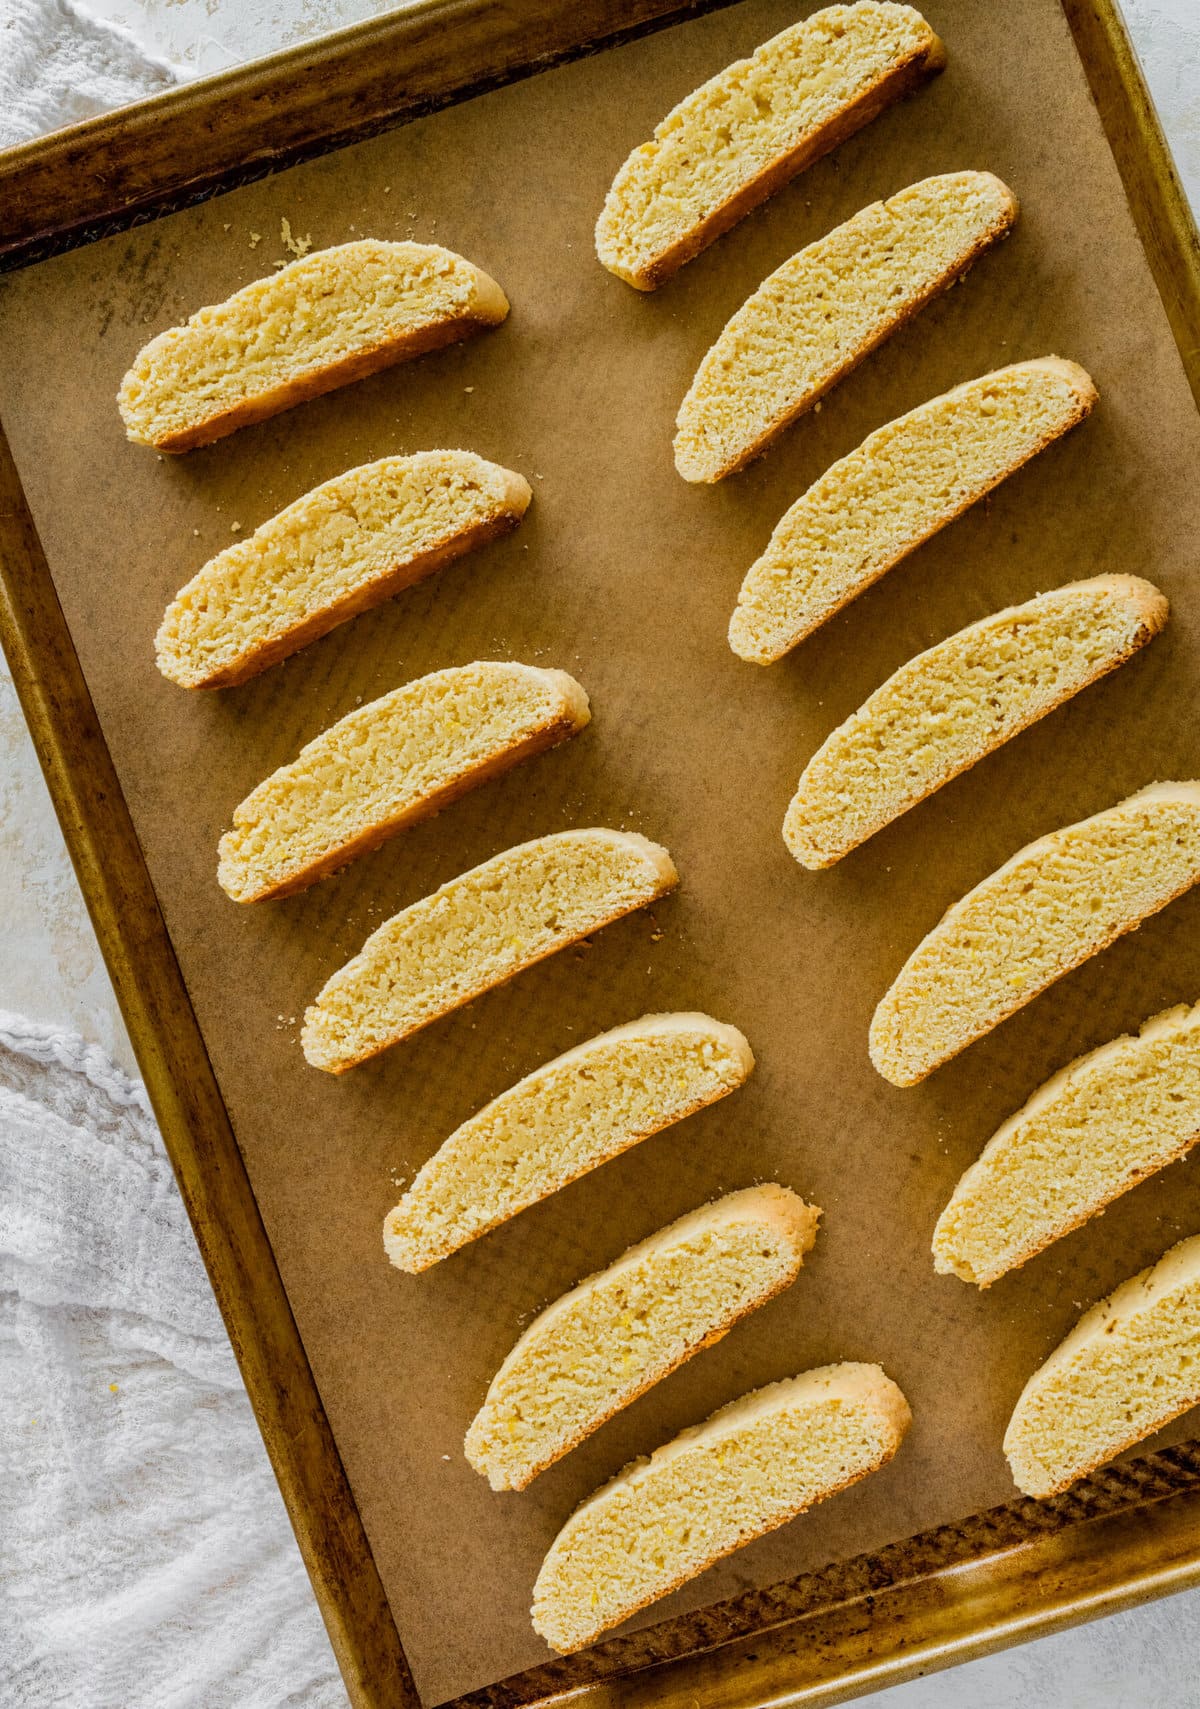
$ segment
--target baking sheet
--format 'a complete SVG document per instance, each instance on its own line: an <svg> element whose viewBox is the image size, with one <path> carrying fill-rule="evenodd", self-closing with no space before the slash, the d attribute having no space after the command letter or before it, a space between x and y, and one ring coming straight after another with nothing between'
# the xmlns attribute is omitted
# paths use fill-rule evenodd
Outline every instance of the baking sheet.
<svg viewBox="0 0 1200 1709"><path fill-rule="evenodd" d="M727 1562L642 1618L643 1623L783 1578L1012 1497L999 1438L1023 1379L1090 1301L1200 1223L1200 1162L1178 1165L984 1295L932 1272L927 1240L952 1183L998 1123L1057 1065L1169 1003L1200 997L1200 895L1185 898L914 1091L891 1089L869 1067L865 1038L872 1008L913 944L949 903L1025 841L1160 777L1194 776L1198 419L1056 0L947 0L927 13L951 53L947 73L805 175L652 298L636 295L594 263L590 230L614 167L682 92L796 16L776 0L747 3L500 92L6 280L0 287L0 410L419 1689L432 1704L545 1659L526 1614L540 1555L575 1502L626 1461L749 1387L834 1358L879 1359L907 1392L917 1422L892 1468ZM533 1311L628 1244L718 1191L779 1179L824 1206L824 1229L797 1285L622 1415L523 1494L494 1495L461 1458L461 1438L495 1368ZM286 258L281 219L319 246L366 233L448 243L499 277L515 307L500 331L323 399L178 461L126 444L111 397L143 340ZM804 874L784 851L778 828L799 768L831 727L910 654L1002 604L1103 569L1148 574L1172 597L1172 624L1142 655L825 874ZM315 483L361 460L438 444L467 446L529 475L536 501L520 530L236 691L189 697L157 676L151 642L164 603L205 558ZM685 486L670 463L672 417L700 356L734 307L778 261L872 199L928 173L969 165L999 171L1024 205L1014 237L858 371L761 463L715 490ZM514 657L571 669L591 694L595 721L581 737L482 790L305 896L239 910L215 887L215 843L242 794L336 716L416 674L475 657ZM724 629L742 574L793 496L876 425L965 377L1048 350L1083 361L1102 391L1093 419L893 573L779 666L760 672L729 653ZM682 873L681 891L337 1082L306 1068L295 1037L305 1002L377 922L455 873L521 838L589 822L634 827L668 844ZM760 1062L745 1090L604 1168L418 1279L386 1266L378 1230L399 1186L467 1113L555 1052L643 1011L701 1007L744 1028Z"/></svg>

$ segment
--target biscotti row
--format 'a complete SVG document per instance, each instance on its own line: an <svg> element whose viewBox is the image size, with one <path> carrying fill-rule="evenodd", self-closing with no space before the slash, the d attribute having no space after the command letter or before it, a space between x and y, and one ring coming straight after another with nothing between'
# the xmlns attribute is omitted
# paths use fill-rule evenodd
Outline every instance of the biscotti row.
<svg viewBox="0 0 1200 1709"><path fill-rule="evenodd" d="M976 760L1126 659L1162 629L1168 610L1159 590L1135 577L1098 577L1055 590L972 625L898 670L808 763L788 813L784 836L797 859L814 868L830 864ZM778 659L928 537L1081 420L1096 401L1090 378L1076 365L1043 358L970 381L877 432L796 500L744 582L729 634L734 652L758 663ZM903 1024L883 1001L873 1031L873 1056L883 1072L907 1084L931 1067L920 1034L942 1035L940 1061L1068 968L1195 882L1196 837L1172 810L1193 786L1168 786L1139 796L1150 824L1128 802L1028 849L950 914L897 980ZM1196 1012L1172 1010L1062 1072L996 1135L956 1190L934 1237L937 1265L985 1286L1194 1144L1200 1129ZM1025 1388L1004 1441L1018 1486L1030 1494L1052 1495L1200 1399L1200 1238L1186 1242L1093 1310ZM704 362L679 418L676 452L681 474L714 481L742 466L844 371L806 324L830 314L842 334L865 305L862 336L842 339L855 361L883 329L869 318L871 288L886 274L868 240L873 208L783 266L735 316ZM730 95L754 88L777 44L684 102L651 145L632 156L605 210L611 227L627 182L643 196L627 226L652 228L657 210L642 181L670 179L671 152L693 154L697 180L713 179L713 143L696 132L700 114L737 112ZM632 242L605 262L644 288L658 283L652 243L640 278L629 271ZM865 271L844 288L838 253L863 237ZM915 1065L893 1071L902 1030L917 1035ZM663 256L665 273L715 234L698 225L693 248ZM920 294L920 276L909 264L901 296ZM1103 894L1116 864L1115 894Z"/></svg>
<svg viewBox="0 0 1200 1709"><path fill-rule="evenodd" d="M433 452L381 460L326 482L205 566L172 603L158 635L158 657L163 673L190 687L237 684L340 622L518 521L531 496L524 479L466 452ZM307 257L151 342L127 377L120 398L131 435L166 449L185 450L357 374L447 341L507 312L502 293L460 257L427 246L366 243ZM242 802L220 849L219 876L228 893L243 901L283 895L312 882L491 775L578 731L590 716L585 691L564 673L482 661L409 684L328 729ZM539 838L496 856L386 921L326 984L306 1013L302 1041L308 1061L337 1074L673 888L678 878L666 849L635 835L592 828Z"/></svg>
<svg viewBox="0 0 1200 1709"><path fill-rule="evenodd" d="M381 458L323 482L205 564L170 603L156 637L157 666L168 679L190 689L235 686L447 564L517 526L533 496L525 477L466 450L437 449ZM142 350L122 383L118 400L130 439L170 452L185 452L345 383L500 323L509 303L497 283L464 258L437 246L364 239L307 255L159 335Z"/></svg>
<svg viewBox="0 0 1200 1709"><path fill-rule="evenodd" d="M915 951L876 1012L870 1043L876 1066L897 1084L911 1084L1121 933L1132 929L1200 879L1200 783L1154 784L1124 802L1030 844L956 905ZM997 1131L962 1177L937 1221L931 1245L936 1269L986 1288L1104 1209L1119 1196L1190 1151L1200 1136L1200 1009L1173 1007L1075 1061L1052 1077ZM1200 1402L1200 1235L1184 1240L1093 1308L1028 1381L1012 1414L1003 1446L1019 1489L1037 1498L1056 1495Z"/></svg>
<svg viewBox="0 0 1200 1709"><path fill-rule="evenodd" d="M570 1517L548 1552L534 1590L533 1625L559 1651L575 1651L734 1550L885 1465L900 1445L911 1416L901 1390L876 1365L831 1365L745 1396L616 1476ZM623 1408L794 1282L816 1236L820 1211L786 1187L770 1184L735 1191L676 1220L546 1307L526 1329L491 1381L463 1442L468 1461L498 1490L521 1490ZM653 1133L738 1089L754 1066L749 1044L738 1031L697 1013L645 1017L588 1041L535 1071L460 1127L424 1165L384 1225L384 1249L397 1267L417 1273ZM694 1504L681 1516L680 1491Z"/></svg>
<svg viewBox="0 0 1200 1709"><path fill-rule="evenodd" d="M932 1246L936 1269L987 1289L1152 1174L1185 1155L1200 1138L1200 1005L1174 1007L1146 1021L1137 1034L1119 1037L1076 1060L1047 1081L995 1134L957 1184L935 1227ZM1027 1382L1014 1410L1003 1441L1015 1481L1024 1494L1054 1496L1200 1402L1200 1234L1182 1242L1091 1310Z"/></svg>
<svg viewBox="0 0 1200 1709"><path fill-rule="evenodd" d="M1166 623L1167 602L1154 586L1136 577L1102 576L1070 584L973 624L904 665L828 738L806 767L784 821L784 840L796 859L812 869L827 866L1073 695L1131 657ZM730 645L739 656L764 665L780 658L909 553L1086 417L1096 401L1095 387L1082 367L1056 358L1042 358L1010 366L959 386L873 433L860 447L831 467L791 506L744 580L730 628Z"/></svg>
<svg viewBox="0 0 1200 1709"><path fill-rule="evenodd" d="M772 192L944 67L946 49L918 11L888 0L827 7L780 33L703 84L668 113L650 141L634 149L616 175L596 227L596 251L604 266L641 290L654 289ZM701 363L678 413L674 448L677 470L687 480L713 483L742 468L901 325L954 283L1013 227L1019 208L1009 188L987 171L959 171L932 176L864 208L780 265L735 313Z"/></svg>
<svg viewBox="0 0 1200 1709"><path fill-rule="evenodd" d="M1167 622L1168 602L1153 585L1137 577L1107 575L1074 582L984 618L903 665L825 741L804 770L784 823L784 840L798 862L813 869L828 866L1008 740L1135 654ZM1097 397L1089 376L1075 364L1047 358L1014 365L959 387L880 430L825 474L792 506L744 582L729 634L735 652L758 663L776 660L906 554L1086 416Z"/></svg>
<svg viewBox="0 0 1200 1709"><path fill-rule="evenodd" d="M875 1364L826 1366L743 1397L616 1476L571 1515L548 1552L534 1589L534 1627L560 1652L576 1650L736 1549L883 1466L897 1451L911 1418L902 1392ZM463 1441L467 1460L497 1491L522 1490L622 1409L794 1283L817 1234L820 1211L783 1186L768 1184L735 1191L675 1220L547 1306L525 1330L493 1378ZM753 1063L742 1036L701 1016L653 1016L577 1048L524 1082L454 1136L424 1169L384 1229L392 1261L417 1270L479 1231L512 1190L512 1166L523 1172L522 1194L545 1190L547 1165L560 1177L603 1160L636 1129L684 1114L697 1100L731 1091Z"/></svg>
<svg viewBox="0 0 1200 1709"><path fill-rule="evenodd" d="M792 1281L815 1234L818 1212L784 1188L750 1188L680 1220L559 1301L529 1330L497 1376L468 1436L468 1454L498 1487L519 1488L617 1410ZM391 693L324 732L242 803L221 848L221 883L241 901L286 894L317 878L493 772L582 728L590 711L581 687L562 673L485 663L437 673ZM602 831L563 834L507 851L386 924L325 990L305 1021L309 1057L337 1072L514 972L671 887L675 876L667 852L640 839ZM652 1131L734 1088L753 1064L742 1035L700 1016L650 1017L567 1054L490 1107L443 1147L388 1222L390 1254L430 1261ZM672 1570L676 1580L876 1467L894 1452L908 1419L903 1397L875 1367L820 1371L739 1404L685 1448L699 1470L736 1464L739 1454L770 1449L776 1486L769 1501L735 1486L725 1494L726 1513ZM614 1583L588 1577L587 1632L580 1636L571 1580L578 1546L598 1546L630 1498L649 1516L673 1477L660 1455L652 1480L627 1474L598 1495L548 1557L536 1591L539 1630L569 1648L671 1588L651 1559L628 1563ZM207 683L238 680L313 633L309 613L283 598L290 629L214 661L202 643L237 635L224 595L240 596L286 579L262 574L264 546L296 561L295 534L320 525L321 495L310 495L303 516L275 519L274 537L209 571L177 601L171 619L200 614L210 631L187 637ZM571 1355L599 1327L614 1357L591 1362L588 1385ZM568 1378L572 1406L538 1409L538 1400ZM587 1087L586 1120L568 1120L571 1092ZM392 566L381 558L366 578L368 601ZM323 627L346 612L320 588ZM346 509L346 480L325 504L326 517ZM505 1124L520 1144L505 1153L497 1140Z"/></svg>

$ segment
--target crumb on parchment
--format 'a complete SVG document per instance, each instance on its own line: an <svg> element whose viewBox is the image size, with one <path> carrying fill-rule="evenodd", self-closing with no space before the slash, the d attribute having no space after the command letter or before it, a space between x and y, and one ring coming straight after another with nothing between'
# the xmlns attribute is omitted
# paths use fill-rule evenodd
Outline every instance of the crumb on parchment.
<svg viewBox="0 0 1200 1709"><path fill-rule="evenodd" d="M285 216L281 219L280 232L280 237L284 246L293 257L302 258L312 247L311 233L301 238L293 235L289 220Z"/></svg>

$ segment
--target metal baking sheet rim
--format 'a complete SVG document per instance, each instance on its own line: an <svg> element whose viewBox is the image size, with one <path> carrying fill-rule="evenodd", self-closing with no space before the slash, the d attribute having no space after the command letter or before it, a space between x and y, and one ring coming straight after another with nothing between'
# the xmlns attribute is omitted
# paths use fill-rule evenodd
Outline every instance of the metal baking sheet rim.
<svg viewBox="0 0 1200 1709"><path fill-rule="evenodd" d="M0 636L118 999L355 1709L420 1703L304 1353L1 427L0 431ZM1200 1583L1200 1446L1185 1445L1108 1469L1053 1503L1019 1502L757 1595L755 1613L729 1604L704 1611L705 1637L680 1654L671 1622L458 1699L460 1705L576 1702L582 1705L826 1705ZM23 186L38 185L38 226L0 244L1 265L24 265L480 92L729 2L632 0L619 7L536 0L521 39L493 28L486 0L425 0L422 4L0 154L0 209L19 207ZM1061 0L1194 394L1200 404L1200 237L1114 0ZM239 104L273 112L288 142L251 160L221 160L202 180L180 168L188 137ZM98 170L82 196L77 162L97 155L143 177L139 193L118 207ZM453 26L463 44L463 58L431 65L430 37ZM312 108L299 75L320 68L338 100ZM393 95L381 98L372 72L385 48ZM395 90L410 52L414 83ZM602 1652L619 1650L601 1675Z"/></svg>

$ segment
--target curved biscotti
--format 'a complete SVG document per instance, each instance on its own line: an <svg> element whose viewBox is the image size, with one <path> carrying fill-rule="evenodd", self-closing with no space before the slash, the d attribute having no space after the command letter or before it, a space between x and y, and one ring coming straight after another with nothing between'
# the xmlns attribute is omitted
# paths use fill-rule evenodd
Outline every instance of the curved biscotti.
<svg viewBox="0 0 1200 1709"><path fill-rule="evenodd" d="M1045 1083L1020 1111L1003 1124L959 1182L936 1226L932 1246L936 1269L985 1288L1044 1249L1151 1174L1183 1155L1200 1139L1200 1007L1177 1006L1148 1020L1137 1035L1125 1035L1076 1060Z"/></svg>
<svg viewBox="0 0 1200 1709"><path fill-rule="evenodd" d="M117 399L129 439L172 454L190 450L380 369L456 341L504 320L510 307L499 284L473 264L441 246L365 239L310 253L155 337L142 349L121 384Z"/></svg>
<svg viewBox="0 0 1200 1709"><path fill-rule="evenodd" d="M675 1221L553 1303L527 1329L500 1368L465 1438L466 1459L498 1490L522 1489L612 1416L699 1351L719 1340L734 1324L792 1283L815 1239L820 1212L783 1186L765 1185L734 1192Z"/></svg>
<svg viewBox="0 0 1200 1709"><path fill-rule="evenodd" d="M825 472L783 515L764 552L746 574L728 632L732 651L749 662L769 665L783 656L913 550L1085 418L1098 397L1089 375L1074 362L1048 357L1019 363L966 382L883 426Z"/></svg>
<svg viewBox="0 0 1200 1709"><path fill-rule="evenodd" d="M535 1584L532 1614L535 1629L561 1654L578 1650L643 1607L673 1591L723 1557L883 1466L894 1456L912 1419L904 1395L877 1365L848 1363L822 1367L748 1394L629 1467L578 1507L552 1544Z"/></svg>
<svg viewBox="0 0 1200 1709"><path fill-rule="evenodd" d="M652 140L635 148L617 173L596 226L596 253L603 266L638 289L651 291L787 181L873 119L891 103L916 89L946 63L944 47L917 10L888 0L861 0L825 7L762 44L751 57L733 63L678 103L656 128Z"/></svg>
<svg viewBox="0 0 1200 1709"><path fill-rule="evenodd" d="M452 880L388 920L371 935L356 956L330 978L306 1012L300 1038L305 1057L314 1067L340 1074L605 925L667 894L679 880L667 850L639 835L606 829L562 831L513 847Z"/></svg>
<svg viewBox="0 0 1200 1709"><path fill-rule="evenodd" d="M1156 783L1108 809L1029 844L953 906L913 952L875 1011L870 1034L870 1055L878 1071L896 1086L911 1086L1015 1012L1054 981L1131 930L1200 880L1200 781Z"/></svg>
<svg viewBox="0 0 1200 1709"><path fill-rule="evenodd" d="M909 318L958 279L984 251L1008 233L1017 215L1017 204L1009 188L988 172L965 171L927 178L867 208L781 265L736 312L703 359L676 418L675 463L684 480L713 483L743 467Z"/></svg>
<svg viewBox="0 0 1200 1709"><path fill-rule="evenodd" d="M1016 1484L1027 1495L1042 1498L1054 1496L1200 1402L1200 1235L1174 1245L1156 1264L1136 1275L1091 1309L1025 1385L1007 1428L1003 1444Z"/></svg>
<svg viewBox="0 0 1200 1709"><path fill-rule="evenodd" d="M376 847L407 825L432 815L470 789L577 733L590 719L588 699L580 685L564 672L509 662L477 662L432 673L352 712L305 746L295 760L274 772L235 809L233 827L219 841L218 882L232 899L245 903L292 894Z"/></svg>
<svg viewBox="0 0 1200 1709"><path fill-rule="evenodd" d="M1163 628L1169 603L1150 582L1113 574L1073 583L974 623L905 664L824 742L803 772L784 822L783 838L794 858L812 870L828 867L906 811L1088 685L1119 666Z"/></svg>
<svg viewBox="0 0 1200 1709"><path fill-rule="evenodd" d="M434 450L385 458L351 470L318 486L205 564L168 607L156 637L157 668L170 680L186 688L217 688L239 684L338 626L517 525L531 501L531 489L522 476L464 450Z"/></svg>
<svg viewBox="0 0 1200 1709"><path fill-rule="evenodd" d="M392 1264L416 1274L601 1164L740 1087L755 1063L747 1039L735 1028L698 1013L648 1015L590 1039L533 1071L460 1126L422 1167L402 1199L384 1221L384 1248Z"/></svg>

